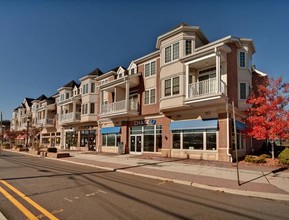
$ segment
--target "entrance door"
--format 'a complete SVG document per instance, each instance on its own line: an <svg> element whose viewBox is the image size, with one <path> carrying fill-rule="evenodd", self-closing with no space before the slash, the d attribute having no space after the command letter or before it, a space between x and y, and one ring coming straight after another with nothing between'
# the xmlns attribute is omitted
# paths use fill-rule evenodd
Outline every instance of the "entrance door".
<svg viewBox="0 0 289 220"><path fill-rule="evenodd" d="M130 152L133 153L141 153L142 149L142 136L140 135L131 135L130 138Z"/></svg>

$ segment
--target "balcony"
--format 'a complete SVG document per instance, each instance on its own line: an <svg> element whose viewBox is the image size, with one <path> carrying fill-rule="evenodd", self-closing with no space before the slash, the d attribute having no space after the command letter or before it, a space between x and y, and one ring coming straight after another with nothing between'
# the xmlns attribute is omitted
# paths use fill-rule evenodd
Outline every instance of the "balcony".
<svg viewBox="0 0 289 220"><path fill-rule="evenodd" d="M81 113L79 112L69 112L71 113L67 113L65 114L59 115L59 122L63 124L65 123L69 123L81 121L80 120L81 116L80 118Z"/></svg>
<svg viewBox="0 0 289 220"><path fill-rule="evenodd" d="M48 118L46 119L41 119L37 121L37 125L49 126L53 126L54 124L54 119L52 118Z"/></svg>
<svg viewBox="0 0 289 220"><path fill-rule="evenodd" d="M126 100L116 102L107 104L101 106L101 116L110 117L124 116L124 115L128 116L133 115L138 115L139 106L138 102L129 100L129 102Z"/></svg>
<svg viewBox="0 0 289 220"><path fill-rule="evenodd" d="M204 101L213 100L221 98L226 95L227 90L226 85L221 79L220 84L220 88L218 88L218 81L215 77L211 79L205 80L198 82L196 82L189 84L188 93L188 97L185 101L186 104L189 104Z"/></svg>

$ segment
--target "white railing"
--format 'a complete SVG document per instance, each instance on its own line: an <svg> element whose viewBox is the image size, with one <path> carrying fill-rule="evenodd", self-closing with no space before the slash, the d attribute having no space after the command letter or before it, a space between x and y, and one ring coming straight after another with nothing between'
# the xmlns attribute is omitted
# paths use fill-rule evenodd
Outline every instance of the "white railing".
<svg viewBox="0 0 289 220"><path fill-rule="evenodd" d="M59 121L63 122L76 120L80 120L80 112L71 112L69 113L68 113L60 115L59 120Z"/></svg>
<svg viewBox="0 0 289 220"><path fill-rule="evenodd" d="M37 125L53 125L54 123L54 119L52 118L49 118L45 119L41 119L37 120Z"/></svg>
<svg viewBox="0 0 289 220"><path fill-rule="evenodd" d="M125 100L121 100L123 101L120 101L103 105L102 104L101 110L101 114L115 113L116 112L123 111L127 110L127 111L131 110L134 111L138 111L138 102L133 101L129 101L129 105L127 107L127 101Z"/></svg>
<svg viewBox="0 0 289 220"><path fill-rule="evenodd" d="M195 82L191 84L189 84L189 98L199 96L209 95L212 94L219 93L217 90L217 79L215 78L211 79L210 79L198 82ZM226 91L226 86L224 82L222 80L221 83L220 93L225 93Z"/></svg>

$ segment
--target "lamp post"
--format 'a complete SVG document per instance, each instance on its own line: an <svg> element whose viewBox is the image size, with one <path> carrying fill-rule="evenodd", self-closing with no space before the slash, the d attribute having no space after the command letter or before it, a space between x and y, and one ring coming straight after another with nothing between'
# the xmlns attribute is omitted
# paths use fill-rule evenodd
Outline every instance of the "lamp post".
<svg viewBox="0 0 289 220"><path fill-rule="evenodd" d="M29 138L29 124L30 120L28 117L27 122L27 136L26 149L27 150L29 146L28 144Z"/></svg>

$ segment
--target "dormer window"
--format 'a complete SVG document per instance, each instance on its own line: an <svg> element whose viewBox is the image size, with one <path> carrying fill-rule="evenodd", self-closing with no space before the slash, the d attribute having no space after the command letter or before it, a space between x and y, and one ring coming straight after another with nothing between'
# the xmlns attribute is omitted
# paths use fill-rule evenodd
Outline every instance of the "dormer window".
<svg viewBox="0 0 289 220"><path fill-rule="evenodd" d="M134 68L130 70L130 74L133 75L135 74L135 69Z"/></svg>
<svg viewBox="0 0 289 220"><path fill-rule="evenodd" d="M165 48L165 63L166 63L170 62L179 58L179 42L176 43Z"/></svg>
<svg viewBox="0 0 289 220"><path fill-rule="evenodd" d="M119 78L123 77L123 72L119 72L117 75L117 78Z"/></svg>

